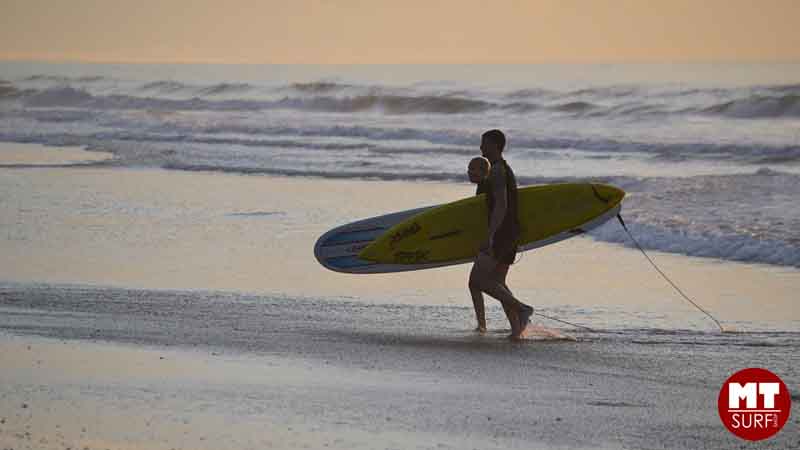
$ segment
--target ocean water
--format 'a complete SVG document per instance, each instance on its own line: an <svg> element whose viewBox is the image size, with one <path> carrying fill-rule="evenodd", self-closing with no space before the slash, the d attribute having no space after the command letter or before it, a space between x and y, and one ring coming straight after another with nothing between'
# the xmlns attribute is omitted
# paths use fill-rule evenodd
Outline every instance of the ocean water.
<svg viewBox="0 0 800 450"><path fill-rule="evenodd" d="M614 183L629 192L622 211L633 233L647 249L726 260L800 267L800 64L440 66L278 66L57 64L5 62L0 63L0 141L72 146L113 153L114 159L90 164L113 167L153 167L179 171L216 171L251 174L465 183L466 162L478 152L481 132L500 127L508 137L507 157L522 184L587 181ZM609 224L591 233L598 240L631 245L619 227Z"/></svg>

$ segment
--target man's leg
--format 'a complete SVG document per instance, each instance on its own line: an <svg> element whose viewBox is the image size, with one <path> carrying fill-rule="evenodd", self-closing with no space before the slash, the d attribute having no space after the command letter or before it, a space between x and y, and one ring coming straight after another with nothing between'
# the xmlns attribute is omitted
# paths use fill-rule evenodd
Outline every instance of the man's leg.
<svg viewBox="0 0 800 450"><path fill-rule="evenodd" d="M508 291L511 292L506 282L507 275L510 268L509 264L502 263L498 263L497 267L495 271L498 281L505 286Z"/></svg>
<svg viewBox="0 0 800 450"><path fill-rule="evenodd" d="M506 278L510 265L502 263L498 263L494 273L498 282L502 284L508 291L508 287L506 283ZM513 324L519 322L516 312L509 308L506 304L501 302L504 312L510 324L512 324L512 330L513 328Z"/></svg>
<svg viewBox="0 0 800 450"><path fill-rule="evenodd" d="M510 289L507 284L506 280L510 265L502 262L499 263L495 272L498 278L498 281L511 293ZM522 306L520 317L519 319L521 328L524 328L530 322L530 317L534 312L533 308L526 304L520 302ZM510 314L506 311L507 316Z"/></svg>
<svg viewBox="0 0 800 450"><path fill-rule="evenodd" d="M470 280L469 289L471 295L476 316L477 325L476 331L483 333L487 331L485 315L485 305L483 295L478 287L472 285Z"/></svg>
<svg viewBox="0 0 800 450"><path fill-rule="evenodd" d="M519 314L523 311L524 305L512 295L505 285L500 282L497 278L496 272L498 263L490 256L482 252L478 257L470 275L470 285L477 288L501 302L506 310L512 327L512 338L519 338L524 327L520 323Z"/></svg>
<svg viewBox="0 0 800 450"><path fill-rule="evenodd" d="M469 288L472 299L478 325L475 331L486 332L487 328L485 316L485 304L483 294L478 287L470 285ZM494 272L496 279L508 289L506 282L506 278L510 267L509 264L499 263ZM511 326L519 320L516 317L516 312L511 309L505 304L500 303Z"/></svg>

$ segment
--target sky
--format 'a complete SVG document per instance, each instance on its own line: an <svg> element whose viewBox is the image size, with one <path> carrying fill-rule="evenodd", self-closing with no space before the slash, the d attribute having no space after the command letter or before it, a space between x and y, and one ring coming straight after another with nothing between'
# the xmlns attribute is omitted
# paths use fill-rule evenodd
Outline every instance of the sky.
<svg viewBox="0 0 800 450"><path fill-rule="evenodd" d="M0 60L182 63L309 64L421 64L663 62L800 62L800 0L423 0L364 1L346 0L136 0L0 0Z"/></svg>

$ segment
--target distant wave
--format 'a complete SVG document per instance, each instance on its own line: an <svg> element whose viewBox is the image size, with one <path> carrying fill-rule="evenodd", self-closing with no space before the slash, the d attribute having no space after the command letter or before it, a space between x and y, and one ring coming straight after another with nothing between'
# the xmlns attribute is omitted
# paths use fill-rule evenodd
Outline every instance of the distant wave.
<svg viewBox="0 0 800 450"><path fill-rule="evenodd" d="M557 92L551 90L536 88L526 88L512 91L505 94L505 97L509 99L532 98L545 98L557 95Z"/></svg>
<svg viewBox="0 0 800 450"><path fill-rule="evenodd" d="M617 85L577 89L558 93L563 97L576 97L617 98L660 97L666 99L676 97L698 96L719 97L737 97L754 95L791 94L800 94L800 84L780 84L778 85L761 85L725 88L717 87L689 88L669 86L655 86L649 87L639 86Z"/></svg>
<svg viewBox="0 0 800 450"><path fill-rule="evenodd" d="M255 87L246 83L222 83L203 88L198 93L202 95L217 95L239 93L247 92Z"/></svg>
<svg viewBox="0 0 800 450"><path fill-rule="evenodd" d="M15 97L19 95L20 91L8 83L9 82L0 81L0 99L7 98Z"/></svg>
<svg viewBox="0 0 800 450"><path fill-rule="evenodd" d="M525 102L514 102L506 105L502 105L502 109L517 113L529 113L537 111L551 111L567 113L578 115L604 109L602 106L588 102L580 101L568 101L561 103L546 104Z"/></svg>
<svg viewBox="0 0 800 450"><path fill-rule="evenodd" d="M565 94L565 96L586 96L609 97L613 98L618 97L629 97L638 95L642 93L642 89L638 87L626 86L606 86L608 87L587 88L570 91Z"/></svg>
<svg viewBox="0 0 800 450"><path fill-rule="evenodd" d="M559 111L569 112L576 113L580 113L589 111L600 107L588 102L579 101L570 102L556 105L550 107L550 108Z"/></svg>
<svg viewBox="0 0 800 450"><path fill-rule="evenodd" d="M25 104L32 107L79 107L101 109L140 109L177 110L252 111L274 109L292 109L319 112L348 113L378 111L390 114L406 114L421 113L444 114L476 113L491 109L494 105L482 101L450 97L423 96L369 95L339 98L320 96L309 98L295 98L287 97L273 101L245 100L234 99L226 100L212 100L193 98L184 100L123 95L94 95L85 90L71 87L60 87L29 92L22 97ZM205 95L215 95L251 89L249 85L217 85L203 90Z"/></svg>
<svg viewBox="0 0 800 450"><path fill-rule="evenodd" d="M62 87L60 88L53 88L40 91L34 91L23 98L26 105L36 107L44 107L63 106L67 107L86 106L93 106L89 103L96 98L85 90L68 87Z"/></svg>
<svg viewBox="0 0 800 450"><path fill-rule="evenodd" d="M625 116L642 117L669 114L663 104L658 104L635 102L628 102L602 109L598 108L588 111L587 115L592 117L599 116L616 116L627 117Z"/></svg>
<svg viewBox="0 0 800 450"><path fill-rule="evenodd" d="M280 106L296 109L330 112L343 112L347 113L369 111L380 111L392 114L428 113L441 114L479 113L492 109L495 105L483 101L452 97L426 96L369 95L342 98L332 97L316 97L308 99L298 99L286 98L276 103Z"/></svg>
<svg viewBox="0 0 800 450"><path fill-rule="evenodd" d="M521 114L530 113L544 108L539 104L527 102L513 102L503 106L504 109L508 111Z"/></svg>
<svg viewBox="0 0 800 450"><path fill-rule="evenodd" d="M42 82L40 81L59 83L92 83L107 80L108 78L101 76L84 76L76 77L58 76L41 74L39 75L35 75L24 78L23 81L34 82Z"/></svg>
<svg viewBox="0 0 800 450"><path fill-rule="evenodd" d="M193 85L171 80L162 80L146 83L138 88L138 91L145 92L153 92L167 94L171 94L179 92L197 96L211 96L237 94L244 94L256 88L256 86L246 83L221 83L210 85Z"/></svg>
<svg viewBox="0 0 800 450"><path fill-rule="evenodd" d="M317 81L319 82L297 83L292 83L289 88L300 92L318 94L334 92L353 87L352 85L331 82Z"/></svg>
<svg viewBox="0 0 800 450"><path fill-rule="evenodd" d="M244 93L259 87L248 83L220 83L206 86L189 84L171 80L161 80L147 83L139 87L139 91L154 91L164 93L173 93L182 91L199 95L212 95ZM328 94L347 89L357 87L353 85L319 81L321 82L297 83L292 83L287 86L277 88L276 92L285 91L292 91L307 94Z"/></svg>
<svg viewBox="0 0 800 450"><path fill-rule="evenodd" d="M736 118L750 118L754 119L788 117L800 117L800 84L757 86L738 88L699 88L683 89L655 88L648 90L640 87L614 86L582 89L557 93L553 91L538 89L527 89L510 92L506 97L510 99L537 98L542 100L563 99L565 102L543 107L517 102L507 106L520 112L528 112L544 109L582 114L590 111L593 116L635 116L660 114L665 115L688 114L713 115ZM687 107L680 107L678 103L674 103L676 97L696 97L710 103ZM606 99L612 101L607 105L596 102ZM588 97L593 98L592 103L581 99ZM628 99L621 105L617 102Z"/></svg>
<svg viewBox="0 0 800 450"><path fill-rule="evenodd" d="M675 92L651 92L641 96L638 88L616 87L585 89L558 94L551 91L533 89L513 91L515 95L497 97L464 90L435 93L350 85L328 82L295 83L288 86L293 95L285 95L287 91L263 88L247 83L221 83L210 85L190 85L176 81L162 80L143 84L131 90L115 90L114 94L101 94L84 85L60 85L39 89L19 89L11 83L0 83L0 98L18 97L27 106L40 108L77 107L91 109L135 109L169 111L256 111L280 109L339 114L382 113L392 115L423 114L457 115L502 111L520 114L541 114L554 113L576 117L638 117L700 115L755 119L800 118L800 85L767 86L736 89L691 89L677 92L705 94L696 98L677 100L670 98ZM95 80L99 77L84 77L70 80ZM46 75L29 78L51 80ZM177 99L171 94L182 94Z"/></svg>
<svg viewBox="0 0 800 450"><path fill-rule="evenodd" d="M769 91L782 94L791 94L800 95L800 83L795 84L791 84L765 87Z"/></svg>
<svg viewBox="0 0 800 450"><path fill-rule="evenodd" d="M180 82L174 81L165 80L161 81L158 81L147 83L138 88L142 91L154 91L162 93L170 93L182 90L189 86L185 84Z"/></svg>
<svg viewBox="0 0 800 450"><path fill-rule="evenodd" d="M778 96L770 96L756 95L746 98L724 102L710 106L700 111L707 114L716 114L738 118L766 118L789 117L800 117L800 94L794 93Z"/></svg>

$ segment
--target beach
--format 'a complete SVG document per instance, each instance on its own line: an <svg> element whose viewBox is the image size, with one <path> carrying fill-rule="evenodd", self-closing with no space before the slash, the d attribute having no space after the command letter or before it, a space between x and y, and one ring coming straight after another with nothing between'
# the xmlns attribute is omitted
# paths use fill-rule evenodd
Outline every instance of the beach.
<svg viewBox="0 0 800 450"><path fill-rule="evenodd" d="M791 384L796 374L795 341L762 345L776 337L730 338L698 334L681 343L668 342L673 337L660 333L659 342L645 343L625 334L590 338L578 343L539 342L510 345L501 335L477 336L451 325L450 308L371 308L361 305L199 294L105 289L45 288L3 292L3 299L24 307L4 317L2 347L3 446L10 448L607 448L730 448L742 445L720 425L716 412L717 384L743 363L771 366ZM797 441L795 416L778 437L759 444L759 448L793 448ZM131 309L131 296L146 300ZM403 325L418 316L413 327Z"/></svg>
<svg viewBox="0 0 800 450"><path fill-rule="evenodd" d="M743 444L722 426L715 406L721 385L733 372L751 366L767 368L780 375L793 392L794 411L784 430L756 448L795 448L799 443L797 406L800 320L795 303L800 276L798 269L651 252L661 268L728 327L740 333L718 333L713 323L685 302L654 271L636 249L583 236L525 254L512 269L508 284L542 313L593 328L591 332L536 317L535 323L573 335L578 341L533 337L519 344L506 341L508 327L495 300L488 299L490 333L477 335L466 285L469 265L391 275L346 275L326 271L313 259L312 244L327 229L348 221L425 204L440 203L470 195L470 184L330 179L116 167L103 161L70 161L70 166L44 167L27 160L24 166L0 168L3 278L0 287L0 447L17 449L330 448L740 448Z"/></svg>

